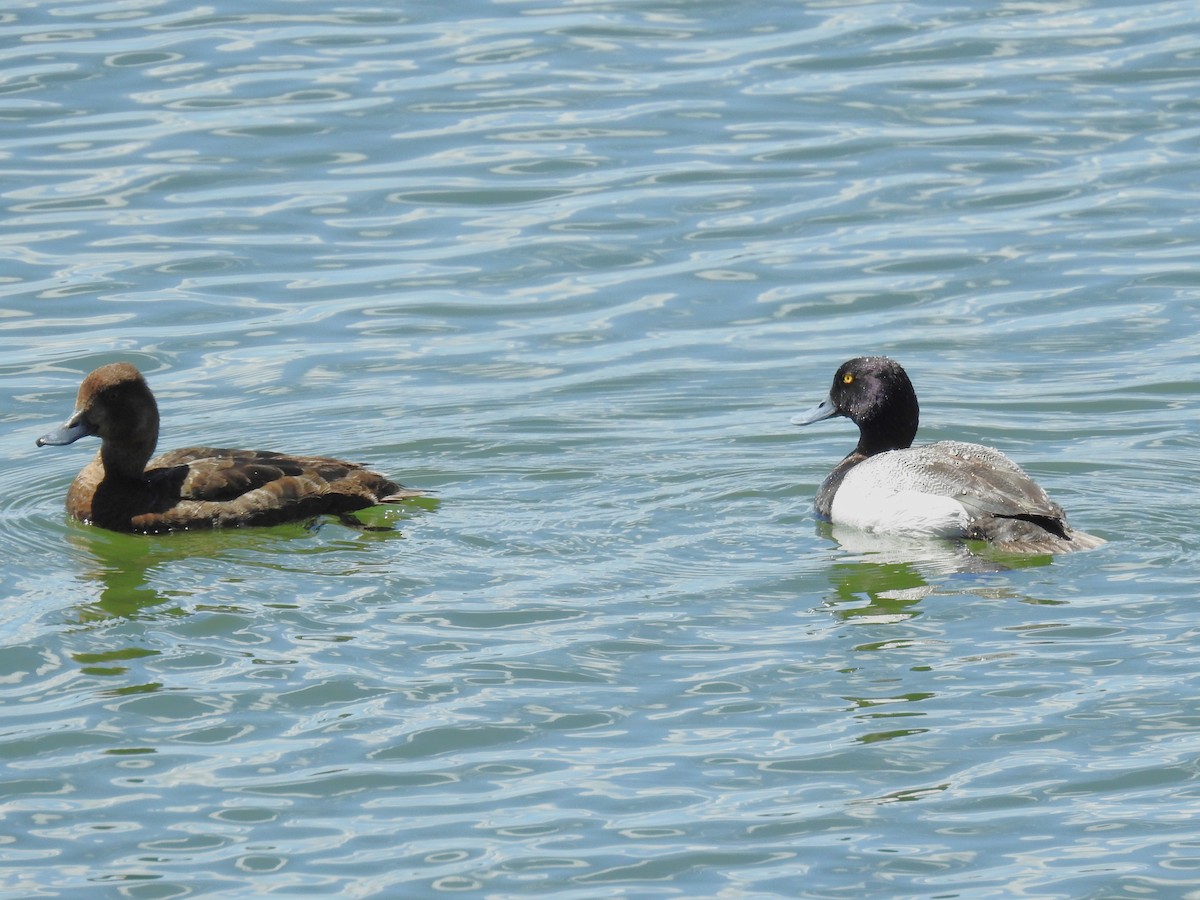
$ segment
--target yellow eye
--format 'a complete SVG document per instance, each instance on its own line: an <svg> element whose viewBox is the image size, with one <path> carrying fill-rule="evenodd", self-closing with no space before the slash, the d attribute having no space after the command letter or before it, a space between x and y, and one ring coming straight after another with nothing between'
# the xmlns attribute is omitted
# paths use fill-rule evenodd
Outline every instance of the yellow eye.
<svg viewBox="0 0 1200 900"><path fill-rule="evenodd" d="M850 384L854 382L855 378L854 374L849 372L844 374L841 379L843 384Z"/></svg>

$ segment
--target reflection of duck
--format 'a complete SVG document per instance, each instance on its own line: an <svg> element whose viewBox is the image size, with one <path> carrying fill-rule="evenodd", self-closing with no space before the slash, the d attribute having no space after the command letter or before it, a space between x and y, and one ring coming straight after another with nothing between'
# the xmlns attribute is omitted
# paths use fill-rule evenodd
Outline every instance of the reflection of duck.
<svg viewBox="0 0 1200 900"><path fill-rule="evenodd" d="M293 456L271 452L198 447L175 450L151 460L158 438L159 416L156 402L141 373L129 363L115 363L98 368L85 378L79 390L75 411L65 425L37 439L38 446L68 444L90 434L102 438L100 452L76 477L67 495L67 513L81 521L117 531L148 533L228 526L269 525L327 514L341 515L384 503L392 503L419 495L357 464L329 458Z"/></svg>
<svg viewBox="0 0 1200 900"><path fill-rule="evenodd" d="M1056 553L1098 547L1104 540L1068 527L1063 510L1025 473L1001 452L981 445L950 441L911 447L917 430L919 410L915 391L902 366L884 356L850 359L838 369L828 398L810 412L791 421L801 426L839 415L848 417L861 429L858 445L828 476L817 493L816 512L834 523L873 531L988 541L1000 550L1021 553Z"/></svg>
<svg viewBox="0 0 1200 900"><path fill-rule="evenodd" d="M821 523L818 531L829 536L846 555L846 560L879 565L905 565L926 575L975 574L1004 571L1015 566L1011 564L1026 565L1048 562L1045 556L1016 556L999 560L975 553L960 541L954 541L887 533L873 533L850 527Z"/></svg>

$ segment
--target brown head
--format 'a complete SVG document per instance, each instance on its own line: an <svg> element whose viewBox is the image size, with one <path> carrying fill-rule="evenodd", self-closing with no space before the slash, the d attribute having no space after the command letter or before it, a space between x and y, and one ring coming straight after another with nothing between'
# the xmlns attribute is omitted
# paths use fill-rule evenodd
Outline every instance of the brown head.
<svg viewBox="0 0 1200 900"><path fill-rule="evenodd" d="M102 441L101 455L107 474L140 479L157 443L159 418L156 402L142 375L133 365L126 363L113 363L94 370L83 381L78 392L75 411L63 426L37 439L37 446L69 444L85 436L98 436Z"/></svg>

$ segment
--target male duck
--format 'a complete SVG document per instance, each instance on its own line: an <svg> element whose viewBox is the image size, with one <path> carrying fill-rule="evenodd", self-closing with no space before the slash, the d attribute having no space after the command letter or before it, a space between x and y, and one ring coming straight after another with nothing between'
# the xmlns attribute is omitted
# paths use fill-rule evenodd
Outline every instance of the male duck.
<svg viewBox="0 0 1200 900"><path fill-rule="evenodd" d="M835 523L874 531L987 541L1005 551L1028 553L1057 553L1094 548L1105 541L1069 527L1062 509L1025 472L998 450L977 444L949 441L911 447L918 425L919 409L916 394L903 367L887 357L864 357L848 360L838 369L828 398L808 413L791 419L794 425L806 425L835 416L848 416L860 429L859 445L835 467L817 492L816 513Z"/></svg>
<svg viewBox="0 0 1200 900"><path fill-rule="evenodd" d="M273 452L196 447L172 451L151 460L158 438L159 415L155 399L141 373L130 363L112 363L89 373L79 389L75 410L64 426L37 439L37 446L69 444L90 434L102 440L98 454L76 477L67 494L68 515L81 521L117 531L151 533L230 526L277 524L327 514L345 515L350 512L419 495L357 464L328 458L291 456Z"/></svg>

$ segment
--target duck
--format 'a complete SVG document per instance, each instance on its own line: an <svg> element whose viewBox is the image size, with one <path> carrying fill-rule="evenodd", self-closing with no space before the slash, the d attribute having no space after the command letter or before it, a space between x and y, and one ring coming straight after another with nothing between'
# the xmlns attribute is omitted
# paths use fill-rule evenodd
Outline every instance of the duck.
<svg viewBox="0 0 1200 900"><path fill-rule="evenodd" d="M154 534L195 529L271 525L310 519L327 514L345 517L355 511L383 504L390 504L421 495L359 464L325 457L211 447L187 447L153 457L158 440L160 421L157 403L142 373L131 363L117 362L94 369L80 384L74 411L64 425L36 439L38 447L67 445L89 435L101 439L99 452L77 475L66 494L67 515L80 522L119 532Z"/></svg>
<svg viewBox="0 0 1200 900"><path fill-rule="evenodd" d="M913 446L919 423L919 404L911 380L900 363L882 355L849 359L836 370L828 397L811 410L790 420L801 427L839 416L849 418L859 429L858 445L826 477L815 496L816 515L832 523L880 533L986 542L1000 551L1025 554L1055 554L1095 548L1104 540L1069 527L1063 508L1003 452L989 446L952 440Z"/></svg>

